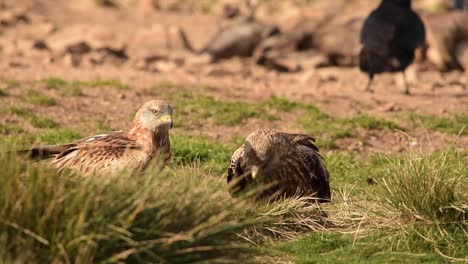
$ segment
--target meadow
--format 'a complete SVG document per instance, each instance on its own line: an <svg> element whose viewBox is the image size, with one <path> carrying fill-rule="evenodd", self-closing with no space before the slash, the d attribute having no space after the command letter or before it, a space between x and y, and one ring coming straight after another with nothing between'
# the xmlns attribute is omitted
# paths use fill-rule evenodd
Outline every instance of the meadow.
<svg viewBox="0 0 468 264"><path fill-rule="evenodd" d="M104 119L89 118L87 113L71 110L80 119L57 118L57 110L70 100L79 101L98 89L131 93L132 85L113 79L100 79L84 81L68 80L52 76L38 80L3 80L0 99L4 118L0 126L2 136L0 158L0 259L5 263L236 263L242 262L269 263L403 263L466 262L468 253L467 215L468 205L468 151L456 143L466 135L467 113L436 116L405 111L380 117L364 113L342 116L333 115L310 103L274 96L257 101L216 97L209 86L189 86L164 80L143 88L148 98L164 93L175 109L175 126L171 133L173 156L171 164L162 170L155 163L142 176L125 173L114 178L85 178L65 173L59 174L46 163L28 160L11 151L33 145L64 143L95 133L118 129ZM227 191L225 171L232 153L242 141L243 128L251 121L270 127L285 123L294 130L302 131L315 135L331 176L332 202L320 206L308 204L301 198L269 203L254 203L245 196L234 200ZM405 150L395 153L378 152L365 145L358 151L346 147L351 141L364 142L370 137L390 133L403 134ZM448 138L445 144L431 151L408 134L422 127L429 138L434 134L443 134ZM210 130L223 130L226 135L218 140L209 134ZM134 112L121 111L124 124L129 124ZM200 128L201 133L193 133L194 128Z"/></svg>

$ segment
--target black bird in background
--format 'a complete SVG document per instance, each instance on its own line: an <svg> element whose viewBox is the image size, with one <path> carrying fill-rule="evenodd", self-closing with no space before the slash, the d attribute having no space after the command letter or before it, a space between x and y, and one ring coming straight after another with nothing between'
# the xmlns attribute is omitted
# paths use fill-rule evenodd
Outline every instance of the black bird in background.
<svg viewBox="0 0 468 264"><path fill-rule="evenodd" d="M359 57L361 71L368 73L369 81L365 91L371 91L370 87L375 74L386 72L402 72L404 80L404 93L409 95L409 90L404 71L412 62L414 58L414 52L417 47L423 45L425 41L425 28L423 23L419 16L411 9L411 0L382 0L380 4L365 20L361 31L361 40L362 48Z"/></svg>
<svg viewBox="0 0 468 264"><path fill-rule="evenodd" d="M468 11L468 0L451 0L450 4L450 8L455 9L461 10Z"/></svg>

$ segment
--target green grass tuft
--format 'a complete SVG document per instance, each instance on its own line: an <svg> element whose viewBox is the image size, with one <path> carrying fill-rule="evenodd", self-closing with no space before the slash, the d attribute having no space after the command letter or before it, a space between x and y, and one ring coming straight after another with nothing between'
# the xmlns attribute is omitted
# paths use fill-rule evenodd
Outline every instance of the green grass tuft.
<svg viewBox="0 0 468 264"><path fill-rule="evenodd" d="M295 260L295 263L395 263L432 263L439 262L443 259L435 253L427 250L417 250L414 248L409 248L407 244L402 243L398 245L398 239L392 237L389 231L373 232L363 237L356 238L354 234L344 234L328 232L320 233L315 233L298 240L282 244L276 248L280 253L284 252Z"/></svg>
<svg viewBox="0 0 468 264"><path fill-rule="evenodd" d="M0 256L13 262L21 263L33 260L41 263L60 262L83 263L110 262L147 263L235 263L247 261L260 254L249 241L264 241L267 234L272 234L276 237L289 236L299 231L308 231L317 218L309 216L316 208L298 200L266 205L257 205L238 199L232 199L226 191L224 181L205 174L196 167L172 169L159 172L157 164L148 168L143 175L131 175L123 173L111 178L71 176L66 173L57 174L54 169L37 164L33 166L3 149L0 153L0 234ZM219 152L198 155L205 160L220 159ZM194 158L188 154L187 160ZM284 225L278 225L283 220Z"/></svg>
<svg viewBox="0 0 468 264"><path fill-rule="evenodd" d="M9 94L2 89L0 89L0 97L4 97L8 95Z"/></svg>
<svg viewBox="0 0 468 264"><path fill-rule="evenodd" d="M42 106L51 106L56 105L56 100L46 95L39 91L32 89L27 89L25 93L25 101L32 104Z"/></svg>
<svg viewBox="0 0 468 264"><path fill-rule="evenodd" d="M172 104L178 106L176 114L183 120L187 122L182 121L182 123L190 122L190 120L205 120L212 119L216 125L226 125L230 126L242 123L248 119L253 118L268 120L276 120L277 117L266 112L252 103L238 101L226 100L220 101L208 96L200 95L195 95L191 93L178 93L172 101L171 99Z"/></svg>
<svg viewBox="0 0 468 264"><path fill-rule="evenodd" d="M48 88L53 89L59 89L61 88L69 85L69 82L57 77L50 77L48 78L42 79L41 82L45 84Z"/></svg>
<svg viewBox="0 0 468 264"><path fill-rule="evenodd" d="M468 212L468 195L466 191L468 187L468 153L461 153L451 150L429 154L422 154L412 153L408 158L394 162L390 168L385 172L386 199L395 209L400 210L407 218L430 221L434 221L440 223L461 223L467 220Z"/></svg>
<svg viewBox="0 0 468 264"><path fill-rule="evenodd" d="M111 87L116 88L121 90L125 90L130 89L128 85L116 79L99 79L88 81L67 81L63 79L56 77L48 77L50 78L42 79L40 82L45 84L48 88L55 89L60 89L64 95L79 96L83 94L81 88L88 87L94 87L92 88L101 87Z"/></svg>
<svg viewBox="0 0 468 264"><path fill-rule="evenodd" d="M414 126L420 126L421 124L425 127L434 130L457 135L468 135L468 112L466 112L461 114L457 114L449 117L445 117L425 115L421 115L413 113L410 115L410 119Z"/></svg>
<svg viewBox="0 0 468 264"><path fill-rule="evenodd" d="M72 85L68 86L67 86L61 90L61 94L64 96L83 96L84 94L83 90L78 86Z"/></svg>
<svg viewBox="0 0 468 264"><path fill-rule="evenodd" d="M399 127L394 123L390 121L363 114L360 114L341 120L341 122L346 123L348 123L353 126L358 127L365 129L382 129L380 130L387 129L399 129Z"/></svg>
<svg viewBox="0 0 468 264"><path fill-rule="evenodd" d="M68 175L60 175L49 169L39 166L29 166L20 159L2 154L0 161L2 172L0 179L0 231L2 235L0 250L0 256L19 262L28 262L34 260L41 263L60 262L84 263L107 262L147 262L156 263L231 262L244 260L252 254L247 243L235 235L256 222L243 220L247 213L244 207L221 191L214 189L208 189L204 183L207 179L202 175L193 175L193 170L159 174L154 170L140 177L122 174L111 180L100 178L72 178Z"/></svg>
<svg viewBox="0 0 468 264"><path fill-rule="evenodd" d="M263 102L263 105L268 108L275 109L281 111L289 112L300 108L304 106L300 103L281 97L280 97L273 96Z"/></svg>
<svg viewBox="0 0 468 264"><path fill-rule="evenodd" d="M129 88L129 86L119 80L115 79L97 79L85 83L89 86L92 87L111 87L116 88L122 90L128 90Z"/></svg>
<svg viewBox="0 0 468 264"><path fill-rule="evenodd" d="M33 126L37 128L54 128L58 127L58 124L53 120L49 118L36 115L31 110L18 107L12 107L7 110L11 113L28 120L31 124Z"/></svg>
<svg viewBox="0 0 468 264"><path fill-rule="evenodd" d="M0 124L0 134L3 135L16 135L24 132L24 131L21 127L14 125L12 125Z"/></svg>
<svg viewBox="0 0 468 264"><path fill-rule="evenodd" d="M52 130L47 130L42 132L38 135L39 141L45 144L51 144L68 143L81 138L82 136L81 134L73 130L61 129L56 129Z"/></svg>
<svg viewBox="0 0 468 264"><path fill-rule="evenodd" d="M8 87L16 88L21 86L21 82L17 80L9 79L5 80L2 80L3 83Z"/></svg>
<svg viewBox="0 0 468 264"><path fill-rule="evenodd" d="M199 137L176 135L171 135L171 142L173 154L173 160L176 165L187 165L195 163L200 163L203 168L210 168L214 173L221 174L227 169L232 153L225 145L218 143Z"/></svg>

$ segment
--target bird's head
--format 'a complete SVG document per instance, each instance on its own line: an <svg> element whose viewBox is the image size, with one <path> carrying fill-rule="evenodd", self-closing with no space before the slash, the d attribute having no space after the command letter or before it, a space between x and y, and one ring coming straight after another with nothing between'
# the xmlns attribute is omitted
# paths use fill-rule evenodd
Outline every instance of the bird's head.
<svg viewBox="0 0 468 264"><path fill-rule="evenodd" d="M410 8L411 8L411 0L383 0L383 2L389 2L393 4L395 4L401 7Z"/></svg>
<svg viewBox="0 0 468 264"><path fill-rule="evenodd" d="M254 179L263 174L267 174L275 163L281 162L280 161L282 154L289 151L290 146L285 138L281 136L274 130L269 130L265 129L254 132L247 137L244 146L244 158L251 171L252 178Z"/></svg>
<svg viewBox="0 0 468 264"><path fill-rule="evenodd" d="M144 104L137 112L134 121L135 124L138 124L144 128L154 131L158 128L165 127L172 128L173 124L172 117L173 110L171 106L167 102L160 100L153 100Z"/></svg>

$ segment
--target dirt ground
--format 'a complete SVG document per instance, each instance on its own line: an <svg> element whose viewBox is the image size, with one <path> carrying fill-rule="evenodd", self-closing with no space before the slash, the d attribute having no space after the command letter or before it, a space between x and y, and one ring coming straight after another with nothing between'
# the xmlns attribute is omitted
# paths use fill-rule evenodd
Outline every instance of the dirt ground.
<svg viewBox="0 0 468 264"><path fill-rule="evenodd" d="M99 7L92 1L24 1L6 1L0 4L2 23L0 27L0 78L4 80L17 80L26 84L52 76L67 80L117 79L131 87L127 90L109 89L84 89L84 96L78 98L63 96L54 91L44 90L57 100L57 105L49 107L30 106L37 112L48 116L57 121L64 127L74 127L80 120L90 118L102 118L108 121L112 129L121 129L129 126L129 116L144 102L152 98L168 98L164 91L157 94L147 92L148 88L162 82L178 83L181 89L193 89L201 86L210 87L209 94L221 100L231 99L254 102L268 98L273 95L316 105L325 112L334 116L345 117L360 113L381 117L389 117L397 113L414 112L422 114L442 116L465 113L468 109L468 74L456 71L444 73L429 71L409 74L412 95L401 95L402 86L401 75L379 75L375 80L373 93L362 92L368 78L356 68L331 67L307 69L294 73L280 73L255 65L251 59L230 59L214 64L182 63L184 56L191 56L176 43L168 43L168 39L174 38L176 28L182 28L197 48L202 46L216 30L222 19L217 13L207 14L163 11L143 7L140 3L127 3L115 8ZM358 138L342 139L343 149L358 150L369 146L379 152L399 153L408 147L406 136L398 131L360 131ZM270 122L250 119L246 124L230 127L202 125L189 132L200 131L204 135L227 142L232 135L245 136L249 130L266 126L274 126L279 129L296 131L300 130L291 122ZM432 131L428 133L422 127L408 133L424 145L434 145L436 149L454 140L464 149L468 149L468 137L462 136L456 140L454 136ZM74 58L60 50L71 39L86 42L95 41L96 51L92 51L78 64L74 62ZM269 21L281 21L289 25L297 12L291 14L272 15ZM16 105L21 94L9 87L11 96L1 102L7 105ZM98 35L89 40L84 37L95 29ZM361 10L370 10L374 5L366 3ZM315 13L312 8L303 8L302 13ZM8 122L9 116L3 116L1 122ZM44 42L48 44L47 50L40 47ZM153 63L151 67L146 67L145 61ZM119 51L124 49L126 54L122 57ZM283 120L288 119L288 114L284 114Z"/></svg>

